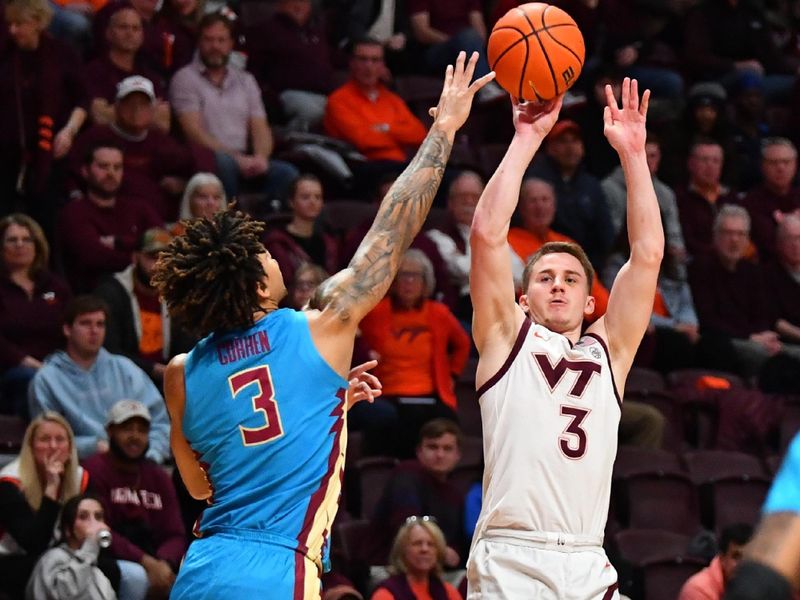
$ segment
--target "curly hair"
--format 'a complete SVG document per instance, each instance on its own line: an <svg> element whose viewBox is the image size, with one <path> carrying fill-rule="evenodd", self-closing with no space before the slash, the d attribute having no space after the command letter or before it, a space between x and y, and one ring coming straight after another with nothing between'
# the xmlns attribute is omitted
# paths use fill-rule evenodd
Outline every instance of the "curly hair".
<svg viewBox="0 0 800 600"><path fill-rule="evenodd" d="M217 213L212 217L185 221L186 230L184 234L173 239L168 248L160 255L151 281L167 305L171 316L187 330L203 337L214 331L229 331L252 326L255 313L262 309L257 292L257 285L266 276L258 255L266 252L260 240L263 224L238 211L229 208Z"/></svg>

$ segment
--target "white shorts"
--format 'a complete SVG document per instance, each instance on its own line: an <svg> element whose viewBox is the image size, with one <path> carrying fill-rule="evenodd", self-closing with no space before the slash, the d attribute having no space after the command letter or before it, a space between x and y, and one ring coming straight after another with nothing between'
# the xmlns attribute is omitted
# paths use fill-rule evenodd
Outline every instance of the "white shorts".
<svg viewBox="0 0 800 600"><path fill-rule="evenodd" d="M535 542L507 537L485 537L476 541L467 563L468 592L466 600L617 600L619 596L617 589L617 574L600 545L576 545L548 542Z"/></svg>

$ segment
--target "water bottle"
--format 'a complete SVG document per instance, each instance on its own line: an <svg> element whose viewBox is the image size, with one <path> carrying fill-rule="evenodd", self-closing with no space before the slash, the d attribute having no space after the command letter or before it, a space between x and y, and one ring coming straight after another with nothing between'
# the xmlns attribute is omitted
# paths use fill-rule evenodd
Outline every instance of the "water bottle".
<svg viewBox="0 0 800 600"><path fill-rule="evenodd" d="M98 545L102 548L107 548L111 546L112 540L112 535L110 531L106 530L100 530L97 535Z"/></svg>

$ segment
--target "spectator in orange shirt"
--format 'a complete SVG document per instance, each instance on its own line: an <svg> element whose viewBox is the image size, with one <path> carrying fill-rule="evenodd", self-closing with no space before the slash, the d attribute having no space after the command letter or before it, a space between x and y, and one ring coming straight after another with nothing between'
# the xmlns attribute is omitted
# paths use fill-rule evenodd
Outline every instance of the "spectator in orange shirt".
<svg viewBox="0 0 800 600"><path fill-rule="evenodd" d="M718 554L707 567L690 578L681 589L678 600L722 600L726 585L742 558L744 547L750 540L753 530L749 524L738 523L726 527L721 534Z"/></svg>
<svg viewBox="0 0 800 600"><path fill-rule="evenodd" d="M419 430L425 422L438 417L456 420L456 400L453 378L464 369L470 350L470 339L446 305L429 299L435 285L432 263L421 250L411 249L405 254L396 278L387 296L361 322L361 331L364 341L377 356L379 363L374 372L383 384L383 396L365 410L359 410L356 404L349 413L351 427L365 429L365 443L370 451L381 450L404 457L413 457ZM376 404L381 404L381 425L373 413Z"/></svg>
<svg viewBox="0 0 800 600"><path fill-rule="evenodd" d="M441 577L446 546L443 534L433 519L425 516L415 516L409 518L397 533L390 555L391 569L393 576L381 582L370 600L395 600L408 599L423 600L428 599L461 600L461 595L452 585L444 581Z"/></svg>
<svg viewBox="0 0 800 600"><path fill-rule="evenodd" d="M518 208L519 226L511 227L508 234L508 242L511 248L515 282L520 283L526 261L545 243L559 241L576 243L573 239L555 231L551 228L556 212L556 195L553 186L544 180L536 178L528 178L523 182L520 192L520 200ZM594 277L591 291L591 295L595 298L595 310L588 318L588 322L592 322L604 314L608 303L608 290Z"/></svg>
<svg viewBox="0 0 800 600"><path fill-rule="evenodd" d="M380 176L388 172L397 172L407 160L409 153L415 151L425 136L425 127L398 95L390 91L382 82L387 70L384 60L384 49L380 42L367 38L354 42L349 61L350 80L329 95L324 120L324 128L328 135L350 142L369 160L363 170L354 165L354 180L368 178L363 184L367 190L373 190Z"/></svg>

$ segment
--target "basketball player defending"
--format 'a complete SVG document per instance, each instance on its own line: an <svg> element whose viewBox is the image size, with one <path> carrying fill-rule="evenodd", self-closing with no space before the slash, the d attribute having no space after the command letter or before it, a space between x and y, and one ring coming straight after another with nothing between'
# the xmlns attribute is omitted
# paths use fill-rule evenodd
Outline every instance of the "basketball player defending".
<svg viewBox="0 0 800 600"><path fill-rule="evenodd" d="M173 315L205 336L190 353L173 358L166 371L165 394L171 421L171 446L181 475L192 497L209 500L199 525L200 538L190 546L172 591L171 599L211 600L265 598L280 600L320 598L320 575L327 566L330 529L338 507L346 448L347 377L358 323L383 298L397 272L402 256L423 224L440 183L456 132L467 119L475 93L493 78L493 73L471 83L478 53L468 61L462 52L454 66L448 66L438 106L431 111L435 121L416 155L385 196L374 223L348 267L321 284L307 312L277 308L286 291L278 265L259 242L260 224L230 209L211 218L192 221L159 260L154 280Z"/></svg>
<svg viewBox="0 0 800 600"><path fill-rule="evenodd" d="M471 230L471 295L474 306L473 333L480 357L476 376L483 423L485 468L482 507L468 564L469 599L605 599L618 597L615 572L602 549L624 382L650 318L664 243L659 211L645 156L645 126L649 90L639 99L637 81L624 79L621 109L607 86L603 131L618 154L624 171L628 193L627 215L631 254L611 289L607 312L582 335L583 317L593 312L594 300L589 294L594 272L581 247L565 243L547 243L528 260L523 279L524 293L515 304L507 235L525 170L559 115L561 98L542 109L513 101L514 139L478 203Z"/></svg>

